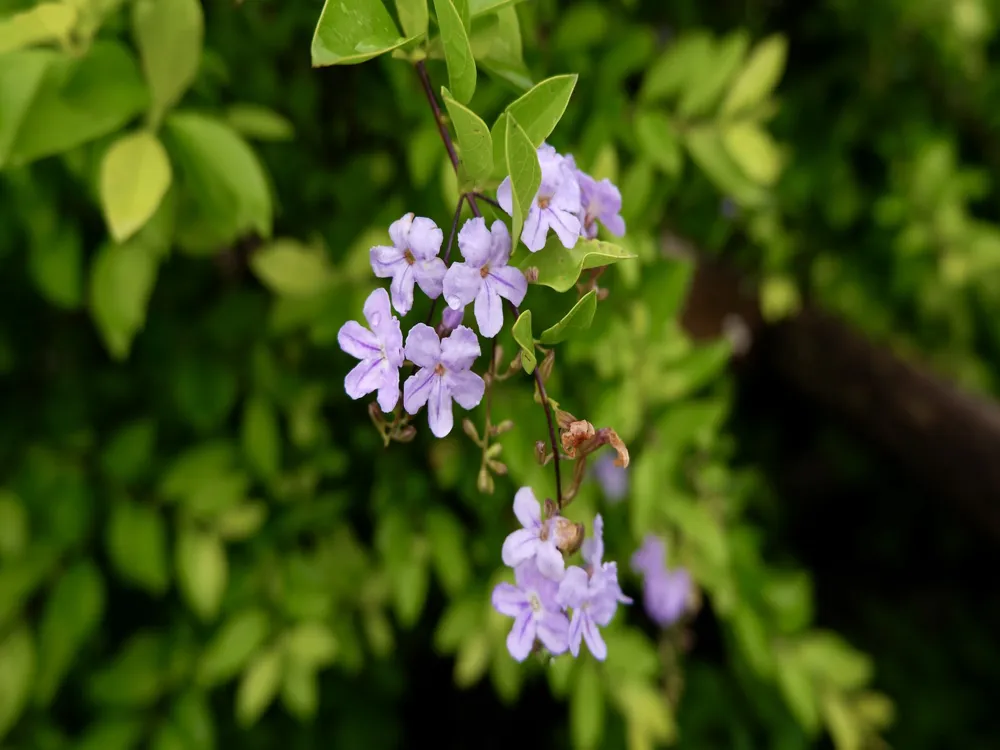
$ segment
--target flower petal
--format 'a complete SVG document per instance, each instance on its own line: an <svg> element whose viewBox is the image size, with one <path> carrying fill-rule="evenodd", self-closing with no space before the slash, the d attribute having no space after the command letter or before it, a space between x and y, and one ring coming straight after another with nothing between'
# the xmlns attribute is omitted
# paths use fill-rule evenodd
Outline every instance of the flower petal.
<svg viewBox="0 0 1000 750"><path fill-rule="evenodd" d="M564 210L555 209L551 207L545 211L548 218L548 222L551 227L556 233L564 247L572 250L580 236L581 228L579 218L574 214Z"/></svg>
<svg viewBox="0 0 1000 750"><path fill-rule="evenodd" d="M485 390L485 383L482 377L471 371L449 371L445 373L444 379L453 399L464 409L470 410L476 407L482 400Z"/></svg>
<svg viewBox="0 0 1000 750"><path fill-rule="evenodd" d="M489 262L491 266L505 266L509 259L512 249L510 233L505 223L498 219L493 222L490 229L491 235L491 242L489 258Z"/></svg>
<svg viewBox="0 0 1000 750"><path fill-rule="evenodd" d="M431 219L424 217L416 217L412 222L408 235L409 247L415 257L420 260L429 260L438 255L443 241L443 232Z"/></svg>
<svg viewBox="0 0 1000 750"><path fill-rule="evenodd" d="M430 299L435 299L442 294L443 281L447 268L442 258L433 257L433 258L416 262L413 267L416 282Z"/></svg>
<svg viewBox="0 0 1000 750"><path fill-rule="evenodd" d="M427 402L432 390L432 382L436 377L433 368L422 368L405 380L403 388L403 403L405 411L411 415L418 412Z"/></svg>
<svg viewBox="0 0 1000 750"><path fill-rule="evenodd" d="M383 362L383 378L382 383L379 388L377 398L380 409L385 413L391 412L396 406L399 400L400 393L399 382L399 370L395 367L391 366L388 362Z"/></svg>
<svg viewBox="0 0 1000 750"><path fill-rule="evenodd" d="M523 272L518 268L510 266L492 267L488 279L491 285L499 295L507 299L514 305L520 305L526 295L528 284Z"/></svg>
<svg viewBox="0 0 1000 750"><path fill-rule="evenodd" d="M413 303L413 293L414 281L413 266L409 265L404 265L400 271L393 276L390 288L392 299L392 305L400 315L404 315L408 313L412 307Z"/></svg>
<svg viewBox="0 0 1000 750"><path fill-rule="evenodd" d="M614 214L602 218L601 221L609 232L616 237L624 236L626 232L626 227L624 219L619 214Z"/></svg>
<svg viewBox="0 0 1000 750"><path fill-rule="evenodd" d="M347 321L338 332L338 344L344 352L358 359L365 359L371 357L381 357L381 351L379 342L375 334L362 326L356 321Z"/></svg>
<svg viewBox="0 0 1000 750"><path fill-rule="evenodd" d="M440 361L450 370L456 371L467 370L471 367L475 360L481 353L478 337L471 329L465 326L458 326L448 337L441 341L441 350Z"/></svg>
<svg viewBox="0 0 1000 750"><path fill-rule="evenodd" d="M567 607L580 607L589 596L589 579L585 570L578 566L572 566L566 570L560 583L556 599L560 606Z"/></svg>
<svg viewBox="0 0 1000 750"><path fill-rule="evenodd" d="M530 487L522 487L516 492L513 504L513 510L516 517L523 527L529 529L540 529L541 525L541 506L534 493Z"/></svg>
<svg viewBox="0 0 1000 750"><path fill-rule="evenodd" d="M370 249L370 263L374 274L379 278L386 278L394 276L397 272L401 271L405 263L403 252L397 248L386 246L375 246Z"/></svg>
<svg viewBox="0 0 1000 750"><path fill-rule="evenodd" d="M530 609L517 615L506 642L508 650L515 660L522 662L530 655L535 639L537 627Z"/></svg>
<svg viewBox="0 0 1000 750"><path fill-rule="evenodd" d="M596 514L593 524L592 536L584 541L581 547L581 555L588 565L598 568L602 565L602 561L604 549L603 540L603 520L600 514Z"/></svg>
<svg viewBox="0 0 1000 750"><path fill-rule="evenodd" d="M402 258L402 251L409 247L408 238L409 231L414 219L414 213L410 212L394 222L389 226L389 234L393 243L399 251Z"/></svg>
<svg viewBox="0 0 1000 750"><path fill-rule="evenodd" d="M453 415L451 395L442 377L435 377L431 385L430 395L428 401L428 421L432 434L439 438L443 438L449 434L453 426Z"/></svg>
<svg viewBox="0 0 1000 750"><path fill-rule="evenodd" d="M531 252L536 252L540 250L544 247L549 226L543 213L547 213L540 210L536 205L532 205L525 220L520 239Z"/></svg>
<svg viewBox="0 0 1000 750"><path fill-rule="evenodd" d="M475 299L474 312L480 332L485 338L493 338L498 334L503 325L503 315L502 302L500 296L492 286L488 278L481 288Z"/></svg>
<svg viewBox="0 0 1000 750"><path fill-rule="evenodd" d="M584 609L581 616L583 639L586 641L588 648L593 656L600 661L605 661L607 654L607 648L605 643L596 624Z"/></svg>
<svg viewBox="0 0 1000 750"><path fill-rule="evenodd" d="M648 576L665 570L665 560L666 550L665 543L655 534L650 533L645 536L641 546L633 555L630 562L633 571Z"/></svg>
<svg viewBox="0 0 1000 750"><path fill-rule="evenodd" d="M537 638L554 656L565 652L568 648L569 621L566 615L560 612L543 611L540 615L536 616L536 623Z"/></svg>
<svg viewBox="0 0 1000 750"><path fill-rule="evenodd" d="M519 529L508 535L503 544L501 552L502 562L509 567L515 567L533 558L540 543L537 533L530 529Z"/></svg>
<svg viewBox="0 0 1000 750"><path fill-rule="evenodd" d="M441 344L437 334L431 327L423 323L419 323L414 325L407 335L405 347L405 357L418 366L425 368L434 368L441 360Z"/></svg>
<svg viewBox="0 0 1000 750"><path fill-rule="evenodd" d="M461 262L455 262L447 270L443 280L443 288L444 298L449 307L456 310L464 308L467 304L473 300L483 284L483 279L479 270Z"/></svg>
<svg viewBox="0 0 1000 750"><path fill-rule="evenodd" d="M540 544L536 553L536 560L540 572L546 577L554 581L561 581L565 574L565 561L561 553L557 548L554 539L550 538Z"/></svg>
<svg viewBox="0 0 1000 750"><path fill-rule="evenodd" d="M582 638L582 613L580 609L574 609L569 625L567 635L569 652L575 657L578 657Z"/></svg>
<svg viewBox="0 0 1000 750"><path fill-rule="evenodd" d="M389 296L385 290L381 288L377 288L370 293L365 302L363 308L363 313L373 332L378 333L379 329L384 327L393 319L392 312L390 305Z"/></svg>
<svg viewBox="0 0 1000 750"><path fill-rule="evenodd" d="M580 186L572 170L563 166L560 171L558 184L550 199L550 206L556 210L576 214L580 211L582 206Z"/></svg>
<svg viewBox="0 0 1000 750"><path fill-rule="evenodd" d="M377 389L380 385L382 380L381 364L385 361L380 357L373 357L362 361L351 370L345 378L345 390L348 396L353 399L358 399Z"/></svg>
<svg viewBox="0 0 1000 750"><path fill-rule="evenodd" d="M491 254L492 238L491 232L486 226L485 220L480 216L467 220L458 234L458 244L463 257L468 265L478 269L488 262Z"/></svg>
<svg viewBox="0 0 1000 750"><path fill-rule="evenodd" d="M527 594L508 582L501 582L494 588L491 598L492 606L500 614L512 617L516 617L527 608L530 608L530 602Z"/></svg>
<svg viewBox="0 0 1000 750"><path fill-rule="evenodd" d="M403 338L399 319L392 315L387 322L383 322L376 330L376 334L387 359L391 366L398 368L402 366L404 359Z"/></svg>
<svg viewBox="0 0 1000 750"><path fill-rule="evenodd" d="M506 177L497 188L496 193L497 201L502 209L509 215L512 215L512 194L510 177Z"/></svg>

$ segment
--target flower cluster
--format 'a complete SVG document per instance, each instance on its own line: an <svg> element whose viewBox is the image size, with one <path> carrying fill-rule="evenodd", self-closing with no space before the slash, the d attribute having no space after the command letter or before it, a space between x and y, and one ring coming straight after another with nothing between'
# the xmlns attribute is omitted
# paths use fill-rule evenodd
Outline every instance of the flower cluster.
<svg viewBox="0 0 1000 750"><path fill-rule="evenodd" d="M573 248L580 236L590 239L596 238L598 221L616 237L625 234L625 223L620 214L622 202L620 191L607 179L598 181L577 168L573 157L558 154L554 148L544 143L537 150L541 174L540 186L526 215L520 239L531 252L537 252L544 247L549 229L554 231L562 244L568 248ZM512 216L513 211L511 182L509 176L497 188L497 199L503 210Z"/></svg>
<svg viewBox="0 0 1000 750"><path fill-rule="evenodd" d="M524 486L515 495L514 512L523 528L512 532L505 541L502 550L503 563L514 569L515 583L499 583L492 593L492 604L499 613L515 618L507 640L508 650L517 661L524 661L534 648L536 640L553 655L568 651L577 657L583 641L597 659L604 660L608 650L599 630L612 620L619 603L629 604L632 600L624 595L618 583L616 562L603 562L603 520L598 514L593 522L593 536L584 540L584 528L555 513L543 518L541 506L530 488ZM585 566L566 566L564 555L570 554L580 549Z"/></svg>
<svg viewBox="0 0 1000 750"><path fill-rule="evenodd" d="M662 539L649 533L631 559L631 566L634 572L644 575L643 590L644 607L650 618L661 627L668 627L678 621L688 608L692 592L692 583L689 573L683 568L669 570L666 566L666 546Z"/></svg>

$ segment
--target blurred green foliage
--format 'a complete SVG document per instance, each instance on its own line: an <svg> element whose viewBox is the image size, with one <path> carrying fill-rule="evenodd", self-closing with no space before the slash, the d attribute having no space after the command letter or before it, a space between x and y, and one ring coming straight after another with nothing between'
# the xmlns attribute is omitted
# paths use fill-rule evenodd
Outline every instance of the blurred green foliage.
<svg viewBox="0 0 1000 750"><path fill-rule="evenodd" d="M354 0L318 4L179 0L0 0L0 217L2 422L0 444L0 741L13 748L184 748L297 746L398 747L406 741L391 714L400 694L425 691L411 649L451 661L456 691L487 682L497 704L482 720L493 721L538 683L567 705L543 731L573 747L810 747L826 734L839 750L878 746L893 717L893 702L872 688L873 662L834 633L814 627L810 574L767 546L753 515L770 493L757 474L732 466L730 342L692 343L676 323L693 268L660 249L663 229L739 261L762 280L764 314L778 319L812 296L877 336L909 332L901 341L973 388L997 391L987 356L995 351L1000 245L994 190L997 74L989 64L1000 4L986 0L866 3L836 0L781 16L766 3L617 2ZM605 515L609 553L622 567L647 531L668 537L671 562L690 568L725 650L720 662L687 648L686 627L655 633L636 604L609 627L606 664L585 657L517 665L503 647L508 623L488 606L516 486L553 494L552 472L534 459L546 426L526 376L504 381L494 395L494 420L512 419L516 427L495 439L509 474L484 495L474 466L479 448L457 430L443 441L427 435L385 451L362 403L347 400L340 382L349 365L335 338L374 287L367 251L406 210L448 224L461 188L495 186L516 149L547 138L591 173L621 186L629 231L620 246L589 245L540 269L516 330L497 339L507 358L557 351L548 392L565 410L619 432L632 454L630 496L619 506L604 506L598 484L587 481L568 513L576 521ZM463 153L457 177L443 148L411 61L424 56ZM582 270L629 254L599 279L609 296L571 294ZM548 78L551 122L517 97Z"/></svg>

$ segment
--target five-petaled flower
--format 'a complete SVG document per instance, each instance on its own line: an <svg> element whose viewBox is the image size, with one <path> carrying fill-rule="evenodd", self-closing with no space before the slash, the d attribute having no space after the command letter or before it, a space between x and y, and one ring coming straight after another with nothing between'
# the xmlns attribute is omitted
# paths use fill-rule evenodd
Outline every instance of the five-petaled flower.
<svg viewBox="0 0 1000 750"><path fill-rule="evenodd" d="M383 289L376 289L368 296L363 309L364 316L370 327L370 331L355 321L347 321L338 332L338 343L343 351L361 360L345 377L345 391L354 400L378 389L377 399L382 412L390 412L395 408L399 397L399 369L403 363L403 340L399 321L391 312L388 293Z"/></svg>
<svg viewBox="0 0 1000 750"><path fill-rule="evenodd" d="M505 582L498 583L492 594L492 605L500 614L516 618L507 639L507 647L512 657L518 661L524 661L532 650L536 637L548 651L554 655L566 652L569 624L567 617L556 601L558 584L542 574L532 559L518 565L514 570L516 585Z"/></svg>
<svg viewBox="0 0 1000 750"><path fill-rule="evenodd" d="M428 405L428 420L431 431L436 437L442 438L449 434L453 426L452 399L465 409L471 409L479 404L484 394L485 386L484 379L469 369L481 352L476 334L468 327L459 326L446 338L440 339L434 329L420 322L412 328L407 337L405 347L406 358L421 368L406 380L403 387L403 405L408 414L415 414L424 404Z"/></svg>
<svg viewBox="0 0 1000 750"><path fill-rule="evenodd" d="M496 337L503 325L502 296L517 306L522 302L527 290L527 282L521 270L507 265L511 252L510 234L505 224L497 219L488 230L484 218L477 217L467 221L458 234L458 244L465 262L454 262L446 272L443 283L444 298L451 309L459 310L475 299L474 311L481 334L488 338Z"/></svg>
<svg viewBox="0 0 1000 750"><path fill-rule="evenodd" d="M579 169L576 174L580 188L582 213L582 235L589 239L594 239L598 232L597 222L600 221L613 236L620 237L625 234L625 222L620 215L622 200L619 189L606 178L599 182Z"/></svg>
<svg viewBox="0 0 1000 750"><path fill-rule="evenodd" d="M667 627L678 621L684 614L689 604L692 590L692 583L688 571L683 568L669 570L666 566L666 548L663 540L652 534L647 534L640 548L634 553L631 562L632 570L644 575L643 590L644 608L651 619L662 627Z"/></svg>
<svg viewBox="0 0 1000 750"><path fill-rule="evenodd" d="M578 545L582 527L558 515L542 521L541 506L530 487L521 487L515 495L513 506L515 515L523 528L510 533L504 541L501 554L504 565L515 567L526 561L534 560L542 574L553 580L561 580L565 572L565 561L561 551L573 552Z"/></svg>
<svg viewBox="0 0 1000 750"><path fill-rule="evenodd" d="M394 246L375 246L370 249L370 261L374 274L380 278L392 278L390 286L393 307L402 315L408 313L413 304L413 288L415 282L432 300L441 294L446 267L444 261L438 257L443 239L443 232L430 218L414 217L414 213L408 213L389 226L389 234Z"/></svg>
<svg viewBox="0 0 1000 750"><path fill-rule="evenodd" d="M561 242L566 248L573 248L581 234L580 214L581 210L581 191L572 165L552 147L543 143L537 150L541 175L541 183L528 211L520 238L532 253L544 248L549 228L555 231ZM513 216L512 189L509 175L497 188L497 200L503 210Z"/></svg>

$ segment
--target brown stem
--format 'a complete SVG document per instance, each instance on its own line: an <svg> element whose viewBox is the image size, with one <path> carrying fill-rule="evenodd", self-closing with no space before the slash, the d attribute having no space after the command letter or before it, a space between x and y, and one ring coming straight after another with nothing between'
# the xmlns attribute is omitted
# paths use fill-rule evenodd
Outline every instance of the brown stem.
<svg viewBox="0 0 1000 750"><path fill-rule="evenodd" d="M454 242L465 196L460 196L455 211L449 237L444 256L444 262L446 266L449 264L451 251L453 247ZM426 323L427 325L431 325L436 308L437 302L440 296L433 299Z"/></svg>

